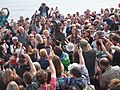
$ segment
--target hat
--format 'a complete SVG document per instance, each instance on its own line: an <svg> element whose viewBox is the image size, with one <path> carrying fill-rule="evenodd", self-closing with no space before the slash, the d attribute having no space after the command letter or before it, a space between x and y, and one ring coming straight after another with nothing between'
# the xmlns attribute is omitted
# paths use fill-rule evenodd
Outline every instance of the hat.
<svg viewBox="0 0 120 90"><path fill-rule="evenodd" d="M70 42L66 45L66 50L69 51L74 51L74 44Z"/></svg>
<svg viewBox="0 0 120 90"><path fill-rule="evenodd" d="M70 22L72 20L68 19L67 21Z"/></svg>
<svg viewBox="0 0 120 90"><path fill-rule="evenodd" d="M73 63L69 65L68 68L69 71L76 67L80 67L80 65L76 63Z"/></svg>
<svg viewBox="0 0 120 90"><path fill-rule="evenodd" d="M13 38L12 36L12 40L17 40L18 42L18 38L14 36Z"/></svg>
<svg viewBox="0 0 120 90"><path fill-rule="evenodd" d="M74 75L74 76L78 78L81 77L82 74L81 71L80 65L76 63L72 63L74 64L70 64L68 67L68 71L69 69L68 73L70 73Z"/></svg>
<svg viewBox="0 0 120 90"><path fill-rule="evenodd" d="M82 49L87 48L88 48L89 44L87 40L83 39L81 40L80 41L80 46Z"/></svg>

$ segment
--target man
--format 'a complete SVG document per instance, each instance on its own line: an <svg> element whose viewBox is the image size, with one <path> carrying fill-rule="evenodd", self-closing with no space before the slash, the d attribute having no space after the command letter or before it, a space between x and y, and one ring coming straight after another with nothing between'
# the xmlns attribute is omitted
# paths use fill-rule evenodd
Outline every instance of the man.
<svg viewBox="0 0 120 90"><path fill-rule="evenodd" d="M82 48L83 52L83 56L85 60L85 64L87 69L88 69L88 71L90 78L91 84L94 84L94 77L96 70L96 51L93 49L91 47L87 40L83 39L81 40L80 41L80 47Z"/></svg>
<svg viewBox="0 0 120 90"><path fill-rule="evenodd" d="M48 13L49 7L45 5L47 4L43 3L42 3L39 9L40 13L40 16L44 16L48 17Z"/></svg>
<svg viewBox="0 0 120 90"><path fill-rule="evenodd" d="M19 32L17 36L16 36L18 39L23 45L23 46L27 46L29 42L27 35L25 32L24 28L23 28L21 25L18 29Z"/></svg>
<svg viewBox="0 0 120 90"><path fill-rule="evenodd" d="M100 85L103 90L108 90L108 86L111 80L115 78L116 78L120 79L120 67L118 66L112 66L110 65L110 61L106 58L101 58L100 61L100 67L103 72L104 70L104 72L100 77Z"/></svg>
<svg viewBox="0 0 120 90"><path fill-rule="evenodd" d="M9 8L2 8L2 10L0 12L0 26L1 24L4 28L5 24L5 20L6 22L8 18L10 14L10 13L8 9ZM7 14L3 11L6 10L7 10Z"/></svg>

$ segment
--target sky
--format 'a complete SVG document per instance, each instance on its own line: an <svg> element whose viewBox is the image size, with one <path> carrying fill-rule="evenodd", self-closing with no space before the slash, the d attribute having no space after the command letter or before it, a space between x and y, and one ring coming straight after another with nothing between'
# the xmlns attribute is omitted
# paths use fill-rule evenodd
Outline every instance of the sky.
<svg viewBox="0 0 120 90"><path fill-rule="evenodd" d="M11 13L9 19L13 18L14 19L18 19L21 15L25 17L29 17L30 18L35 11L38 10L39 6L40 8L41 3L45 3L48 5L46 6L53 7L58 6L59 9L62 14L67 15L69 13L73 14L74 13L78 11L78 12L83 13L85 10L90 9L93 11L95 11L99 12L100 10L100 8L109 8L113 7L118 8L118 4L120 3L120 0L0 0L0 9L4 7L10 8L9 9Z"/></svg>

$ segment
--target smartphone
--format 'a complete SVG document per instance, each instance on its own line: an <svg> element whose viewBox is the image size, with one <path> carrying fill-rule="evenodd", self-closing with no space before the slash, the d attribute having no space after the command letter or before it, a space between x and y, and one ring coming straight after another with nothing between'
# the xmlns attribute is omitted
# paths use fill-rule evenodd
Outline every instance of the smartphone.
<svg viewBox="0 0 120 90"><path fill-rule="evenodd" d="M50 49L51 50L50 46L46 46L45 48L49 56L50 53Z"/></svg>

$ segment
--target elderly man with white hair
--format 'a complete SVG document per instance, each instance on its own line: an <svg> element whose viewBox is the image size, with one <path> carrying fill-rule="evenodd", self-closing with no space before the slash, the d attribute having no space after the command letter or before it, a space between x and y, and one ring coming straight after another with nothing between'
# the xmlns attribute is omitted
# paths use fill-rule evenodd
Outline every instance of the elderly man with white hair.
<svg viewBox="0 0 120 90"><path fill-rule="evenodd" d="M27 34L26 34L24 29L21 25L18 29L19 32L16 36L18 39L23 45L23 46L27 46L29 42Z"/></svg>

